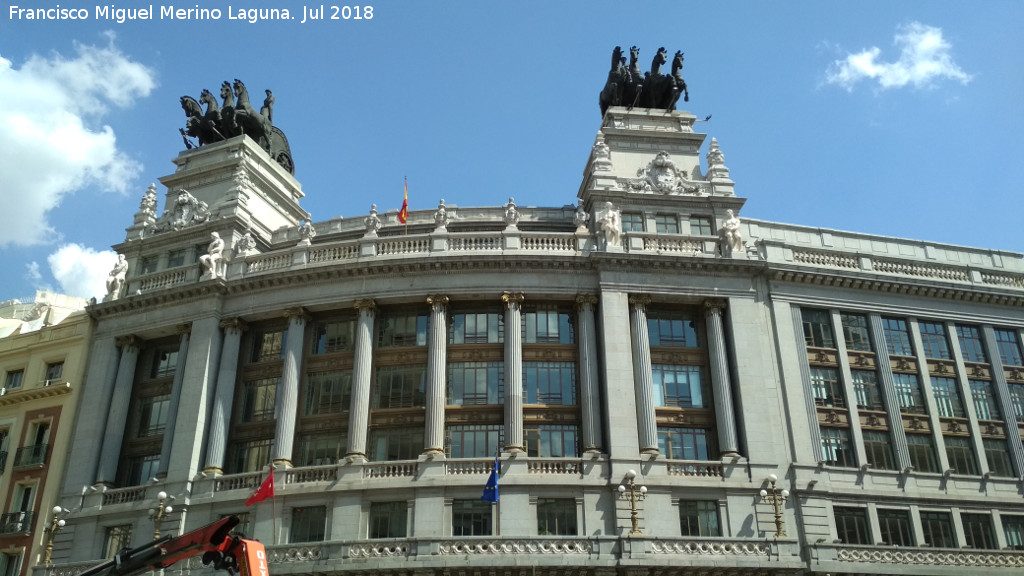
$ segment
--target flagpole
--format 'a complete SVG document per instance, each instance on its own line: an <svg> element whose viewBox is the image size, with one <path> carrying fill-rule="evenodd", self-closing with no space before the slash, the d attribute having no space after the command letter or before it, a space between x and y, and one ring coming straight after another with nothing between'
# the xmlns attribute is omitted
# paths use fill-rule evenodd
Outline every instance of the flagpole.
<svg viewBox="0 0 1024 576"><path fill-rule="evenodd" d="M407 177L404 176L404 206L406 217L405 215L404 229L404 233L407 237L408 233L408 210L407 206L408 202L408 196Z"/></svg>

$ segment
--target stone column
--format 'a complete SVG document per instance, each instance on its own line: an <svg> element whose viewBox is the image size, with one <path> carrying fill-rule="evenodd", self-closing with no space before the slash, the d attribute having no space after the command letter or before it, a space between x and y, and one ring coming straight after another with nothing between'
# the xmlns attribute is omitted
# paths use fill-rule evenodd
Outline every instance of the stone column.
<svg viewBox="0 0 1024 576"><path fill-rule="evenodd" d="M435 455L444 454L444 436L446 393L446 354L447 336L446 307L449 300L445 295L432 295L426 299L431 307L428 362L426 384L425 446L424 454Z"/></svg>
<svg viewBox="0 0 1024 576"><path fill-rule="evenodd" d="M597 297L593 295L581 295L576 298L578 315L580 394L581 400L583 448L585 452L600 453L602 446L601 410L599 371L597 353L597 336L594 307L597 302Z"/></svg>
<svg viewBox="0 0 1024 576"><path fill-rule="evenodd" d="M180 325L178 331L180 336L177 363L172 384L171 394L169 399L167 419L164 431L157 476L162 479L166 478L170 463L171 448L173 444L177 414L180 402L191 329L191 325Z"/></svg>
<svg viewBox="0 0 1024 576"><path fill-rule="evenodd" d="M108 413L106 429L104 435L96 484L114 484L123 438L125 432L136 366L141 343L135 336L127 336L118 339L118 345L122 351Z"/></svg>
<svg viewBox="0 0 1024 576"><path fill-rule="evenodd" d="M298 393L305 327L308 316L302 307L287 310L285 314L289 319L282 374L277 390L276 405L276 423L273 460L275 466L292 467L292 452L297 414Z"/></svg>
<svg viewBox="0 0 1024 576"><path fill-rule="evenodd" d="M355 307L359 313L356 329L351 401L348 438L349 444L347 458L367 459L367 432L371 390L373 335L375 304L371 298L355 301Z"/></svg>
<svg viewBox="0 0 1024 576"><path fill-rule="evenodd" d="M233 398L235 390L242 332L246 329L246 323L239 318L223 320L220 325L226 336L220 360L211 419L211 426L204 473L217 475L222 474L226 449L226 443L232 409Z"/></svg>
<svg viewBox="0 0 1024 576"><path fill-rule="evenodd" d="M704 302L707 331L711 381L715 406L720 454L724 457L738 456L738 446L728 358L723 326L722 314L725 306L725 302L708 300Z"/></svg>
<svg viewBox="0 0 1024 576"><path fill-rule="evenodd" d="M75 420L67 462L65 467L64 494L79 492L85 486L93 484L97 477L109 404L113 393L120 352L117 343L117 339L112 336L102 336L94 339L90 350L88 371L85 377L83 389L92 391L78 398L80 403L76 410L80 413L96 415L91 418L82 417ZM60 505L70 507L70 502L66 499ZM73 505L77 506L81 503L76 501Z"/></svg>
<svg viewBox="0 0 1024 576"><path fill-rule="evenodd" d="M523 398L522 394L523 382L521 308L525 297L523 293L504 292L501 298L506 305L504 355L505 429L505 452L521 453L525 451L523 423Z"/></svg>
<svg viewBox="0 0 1024 576"><path fill-rule="evenodd" d="M634 386L636 401L639 446L642 454L655 454L659 453L656 423L651 360L648 328L647 324L646 307L650 302L650 296L641 295L630 297L631 311L632 341L634 368Z"/></svg>

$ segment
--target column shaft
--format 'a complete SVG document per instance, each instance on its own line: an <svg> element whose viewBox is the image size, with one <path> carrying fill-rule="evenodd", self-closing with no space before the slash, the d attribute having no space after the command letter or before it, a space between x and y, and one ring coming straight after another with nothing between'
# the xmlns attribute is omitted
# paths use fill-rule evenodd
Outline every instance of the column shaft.
<svg viewBox="0 0 1024 576"><path fill-rule="evenodd" d="M116 481L117 468L128 415L129 406L140 345L135 337L130 336L120 339L119 344L122 351L110 405L100 458L100 464L96 482L112 484Z"/></svg>
<svg viewBox="0 0 1024 576"><path fill-rule="evenodd" d="M274 465L292 466L292 452L297 414L298 392L305 327L307 316L303 309L299 308L286 311L290 321L287 333L287 340L281 378L278 386L276 404L276 424L273 457Z"/></svg>
<svg viewBox="0 0 1024 576"><path fill-rule="evenodd" d="M738 448L736 426L731 386L731 380L722 320L723 304L712 302L705 302L705 313L707 325L711 381L715 405L720 453L724 456L738 455Z"/></svg>
<svg viewBox="0 0 1024 576"><path fill-rule="evenodd" d="M347 457L367 459L367 431L371 390L372 340L375 306L373 300L358 300L355 305L359 312L355 338L355 353L353 369L351 402L348 438L349 443Z"/></svg>
<svg viewBox="0 0 1024 576"><path fill-rule="evenodd" d="M582 295L577 297L579 333L579 364L581 399L583 450L589 452L600 452L602 447L601 408L596 326L594 308L598 298L591 295Z"/></svg>
<svg viewBox="0 0 1024 576"><path fill-rule="evenodd" d="M221 327L225 332L225 340L223 350L221 355L211 418L211 427L204 472L218 474L223 473L224 459L226 451L226 443L233 399L236 383L241 337L246 324L238 319L221 321Z"/></svg>
<svg viewBox="0 0 1024 576"><path fill-rule="evenodd" d="M632 342L634 366L634 384L636 403L638 439L641 453L659 453L656 423L651 358L646 311L645 307L650 301L649 297L638 296L630 298L631 308Z"/></svg>
<svg viewBox="0 0 1024 576"><path fill-rule="evenodd" d="M424 454L444 454L444 437L446 385L446 355L447 335L446 308L448 297L441 295L432 295L427 300L431 307L428 363L426 383L425 447Z"/></svg>
<svg viewBox="0 0 1024 576"><path fill-rule="evenodd" d="M157 478L166 478L170 463L170 456L174 438L175 426L182 389L189 344L190 326L181 326L177 363L173 379L166 424L164 431L158 470Z"/></svg>
<svg viewBox="0 0 1024 576"><path fill-rule="evenodd" d="M523 374L522 351L521 307L524 300L524 294L505 292L502 297L506 305L504 358L505 380L504 384L505 396L505 452L525 452L523 422Z"/></svg>

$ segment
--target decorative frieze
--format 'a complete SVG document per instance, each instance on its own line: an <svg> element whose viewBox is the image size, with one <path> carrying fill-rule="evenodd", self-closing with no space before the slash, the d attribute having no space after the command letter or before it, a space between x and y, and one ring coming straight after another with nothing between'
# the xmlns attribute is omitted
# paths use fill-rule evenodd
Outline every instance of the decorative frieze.
<svg viewBox="0 0 1024 576"><path fill-rule="evenodd" d="M440 555L458 555L481 554L487 555L510 554L591 554L593 544L587 540L503 540L499 541L476 542L470 543L460 541L444 542L440 544L439 551Z"/></svg>

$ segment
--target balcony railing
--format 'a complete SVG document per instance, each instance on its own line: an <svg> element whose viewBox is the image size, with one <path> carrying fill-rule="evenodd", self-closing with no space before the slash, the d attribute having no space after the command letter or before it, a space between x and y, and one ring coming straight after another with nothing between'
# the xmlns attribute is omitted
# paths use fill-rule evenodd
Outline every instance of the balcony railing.
<svg viewBox="0 0 1024 576"><path fill-rule="evenodd" d="M0 451L0 474L6 469L6 464L8 456L8 451Z"/></svg>
<svg viewBox="0 0 1024 576"><path fill-rule="evenodd" d="M25 446L17 449L15 457L14 467L42 466L45 462L48 448L48 444L37 444L39 445Z"/></svg>
<svg viewBox="0 0 1024 576"><path fill-rule="evenodd" d="M16 534L27 533L31 531L33 516L33 512L29 511L16 512L4 514L0 517L0 534Z"/></svg>

